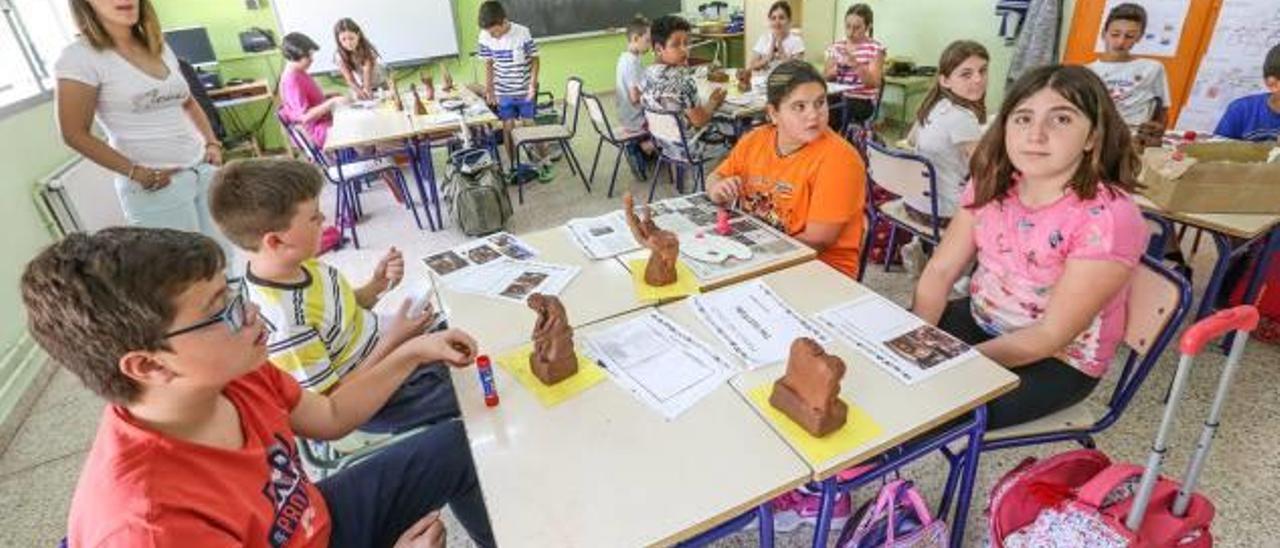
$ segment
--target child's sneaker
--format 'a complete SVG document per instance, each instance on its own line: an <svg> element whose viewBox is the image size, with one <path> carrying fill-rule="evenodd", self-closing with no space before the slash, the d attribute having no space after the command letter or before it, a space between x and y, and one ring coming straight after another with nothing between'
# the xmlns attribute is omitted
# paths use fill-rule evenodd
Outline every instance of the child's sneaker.
<svg viewBox="0 0 1280 548"><path fill-rule="evenodd" d="M782 495L772 501L774 517L774 529L778 532L790 532L805 524L816 525L821 501L821 495L808 493L801 489L797 489ZM838 493L835 499L835 507L832 514L831 529L838 532L847 521L851 514L850 496L846 493Z"/></svg>

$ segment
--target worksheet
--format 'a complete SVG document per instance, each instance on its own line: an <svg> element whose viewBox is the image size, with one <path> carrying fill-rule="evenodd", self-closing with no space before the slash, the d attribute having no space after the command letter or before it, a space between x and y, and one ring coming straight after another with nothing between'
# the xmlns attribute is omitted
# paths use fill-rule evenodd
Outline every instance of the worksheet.
<svg viewBox="0 0 1280 548"><path fill-rule="evenodd" d="M816 318L823 326L838 334L888 372L906 384L914 384L973 357L976 353L971 347L947 333L927 323L883 297L875 294L870 294L819 313Z"/></svg>
<svg viewBox="0 0 1280 548"><path fill-rule="evenodd" d="M427 266L438 276L444 279L447 284L452 280L463 277L476 267L503 259L528 260L535 258L538 253L536 249L509 233L501 232L464 243L449 250L431 255L424 259Z"/></svg>
<svg viewBox="0 0 1280 548"><path fill-rule="evenodd" d="M730 258L721 262L708 262L692 259L682 253L682 261L701 282L726 277L796 252L801 244L787 237L760 219L736 210L729 210L731 233L726 237L746 246L752 252L749 259ZM676 233L683 246L701 234L713 234L719 207L704 194L694 194L656 202L650 205L655 224L664 229Z"/></svg>
<svg viewBox="0 0 1280 548"><path fill-rule="evenodd" d="M641 245L634 239L624 214L620 209L597 217L573 219L568 221L565 225L573 242L582 250L587 257L597 260L609 258L640 249Z"/></svg>
<svg viewBox="0 0 1280 548"><path fill-rule="evenodd" d="M612 379L639 400L669 420L673 420L726 382L736 368L659 311L652 312L587 336L583 340L584 351L607 371Z"/></svg>
<svg viewBox="0 0 1280 548"><path fill-rule="evenodd" d="M523 303L535 292L550 295L559 295L563 290L581 270L578 266L552 264L532 261L515 260L504 257L470 269L467 276L453 278L445 282L449 288L455 291Z"/></svg>
<svg viewBox="0 0 1280 548"><path fill-rule="evenodd" d="M793 341L800 337L808 337L825 346L831 341L830 337L813 322L796 312L763 281L757 280L707 294L690 297L687 301L697 316L719 339L752 368L787 361Z"/></svg>

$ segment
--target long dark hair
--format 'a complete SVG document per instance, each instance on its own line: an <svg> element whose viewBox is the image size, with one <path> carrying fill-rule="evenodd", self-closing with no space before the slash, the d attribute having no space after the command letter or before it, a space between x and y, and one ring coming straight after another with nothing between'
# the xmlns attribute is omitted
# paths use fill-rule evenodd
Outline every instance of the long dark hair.
<svg viewBox="0 0 1280 548"><path fill-rule="evenodd" d="M959 96L941 85L941 77L948 77L963 63L971 57L978 57L986 61L990 60L988 52L984 46L974 41L968 40L960 40L951 43L944 49L939 62L939 74L920 106L916 116L917 124L924 125L932 109L941 99L946 98L956 105L969 110L975 115L980 123L985 122L986 117L985 101L971 101Z"/></svg>
<svg viewBox="0 0 1280 548"><path fill-rule="evenodd" d="M379 56L378 51L366 37L359 25L352 18L342 18L335 24L333 34L341 62L346 69L356 73L367 62L376 60ZM354 51L349 51L342 46L338 36L344 32L353 32L359 36L359 41Z"/></svg>
<svg viewBox="0 0 1280 548"><path fill-rule="evenodd" d="M1118 112L1102 80L1092 71L1082 66L1064 65L1047 65L1026 72L1009 88L997 118L981 140L971 159L971 173L976 197L970 208L979 208L994 200L1003 200L1012 186L1016 169L1011 162L1006 147L1006 125L1013 110L1034 94L1046 88L1053 90L1081 111L1091 123L1091 130L1096 139L1091 149L1086 153L1069 182L1070 189L1081 199L1093 199L1102 185L1112 192L1118 190L1131 193L1144 187L1136 180L1142 163L1132 144L1129 129Z"/></svg>

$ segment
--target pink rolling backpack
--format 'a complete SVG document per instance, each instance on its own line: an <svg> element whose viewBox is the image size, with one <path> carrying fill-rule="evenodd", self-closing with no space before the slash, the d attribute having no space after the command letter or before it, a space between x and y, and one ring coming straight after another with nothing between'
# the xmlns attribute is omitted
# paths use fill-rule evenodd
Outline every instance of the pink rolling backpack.
<svg viewBox="0 0 1280 548"><path fill-rule="evenodd" d="M1195 324L1184 333L1180 342L1181 358L1156 439L1145 467L1124 463L1115 463L1102 452L1091 449L1072 450L1041 460L1028 458L1008 473L993 487L988 508L990 545L997 548L1114 547L1169 548L1200 548L1214 545L1210 527L1215 514L1212 502L1194 491L1220 420L1221 408L1249 334L1258 325L1259 313L1252 305L1224 310ZM1208 343L1234 330L1237 335L1220 378L1211 409L1182 483L1158 474L1178 401L1183 394L1192 360Z"/></svg>

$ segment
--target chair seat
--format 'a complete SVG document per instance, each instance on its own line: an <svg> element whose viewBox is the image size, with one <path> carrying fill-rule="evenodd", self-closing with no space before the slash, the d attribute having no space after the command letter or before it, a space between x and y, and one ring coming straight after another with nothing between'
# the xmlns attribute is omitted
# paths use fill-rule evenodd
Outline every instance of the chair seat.
<svg viewBox="0 0 1280 548"><path fill-rule="evenodd" d="M614 134L615 140L622 142L640 139L643 138L648 137L648 131L640 129L623 128L614 129Z"/></svg>
<svg viewBox="0 0 1280 548"><path fill-rule="evenodd" d="M879 207L880 212L889 217L896 223L910 227L921 234L925 235L932 238L933 230L928 224L919 222L911 217L907 211L904 199L898 199L884 204Z"/></svg>
<svg viewBox="0 0 1280 548"><path fill-rule="evenodd" d="M534 142L549 141L563 139L569 139L571 136L569 130L563 126L556 124L546 125L522 127L517 127L512 130L512 139L517 146L522 143L527 142Z"/></svg>
<svg viewBox="0 0 1280 548"><path fill-rule="evenodd" d="M391 159L383 157L374 159L365 160L343 164L342 174L346 180L352 180L371 175L397 167ZM339 179L338 174L338 170L336 166L329 166L328 172L331 179L335 181Z"/></svg>
<svg viewBox="0 0 1280 548"><path fill-rule="evenodd" d="M1105 408L1086 400L1073 406L1033 421L987 432L984 439L990 441L1054 432L1076 430L1086 430L1095 424L1106 412Z"/></svg>

